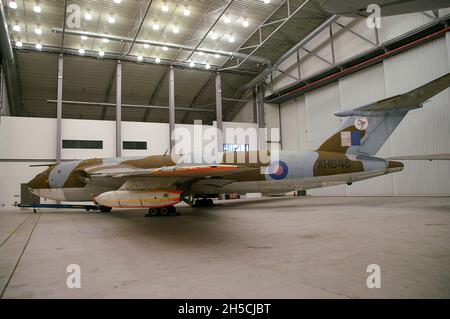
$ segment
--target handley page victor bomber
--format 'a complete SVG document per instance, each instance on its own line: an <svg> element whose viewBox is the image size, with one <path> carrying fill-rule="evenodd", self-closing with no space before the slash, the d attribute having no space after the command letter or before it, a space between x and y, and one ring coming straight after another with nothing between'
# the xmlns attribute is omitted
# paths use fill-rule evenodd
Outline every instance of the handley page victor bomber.
<svg viewBox="0 0 450 319"><path fill-rule="evenodd" d="M212 198L224 193L245 193L249 192L278 193L343 184L347 184L403 170L404 165L400 162L374 157L408 112L421 108L426 101L450 86L450 73L410 92L382 100L353 110L336 113L339 117L348 117L340 130L329 138L315 151L278 151L262 157L258 152L240 152L224 153L220 162L211 164L206 163L182 164L167 155L132 158L91 159L52 164L28 183L31 192L39 196L55 200L68 201L94 201L102 211L109 211L113 208L148 208L150 215L167 215L175 212L174 205L181 201L198 206L212 206ZM448 159L448 155L424 157L419 159ZM250 161L254 157L258 157L257 162Z"/></svg>

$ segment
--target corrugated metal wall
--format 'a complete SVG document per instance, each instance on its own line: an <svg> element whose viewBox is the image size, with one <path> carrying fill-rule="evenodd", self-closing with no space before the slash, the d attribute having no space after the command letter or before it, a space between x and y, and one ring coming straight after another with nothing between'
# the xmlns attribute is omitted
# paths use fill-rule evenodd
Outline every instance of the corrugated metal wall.
<svg viewBox="0 0 450 319"><path fill-rule="evenodd" d="M450 72L450 36L443 37L386 60L382 63L344 78L338 82L306 94L305 96L281 105L281 124L284 149L313 149L340 127L341 120L333 115L338 110L350 109L391 96L409 91L438 77ZM425 104L424 108L410 112L378 154L380 156L450 153L450 90L446 90ZM406 168L403 172L345 186L333 187L310 191L315 195L450 195L450 161L427 162L423 161L405 161ZM383 27L380 31L380 39L384 41L397 36L428 22L430 18L422 14L411 14L383 20ZM348 48L358 51L366 46L361 39L342 31L335 39L336 52L346 52ZM317 57L310 57L310 63L306 60L302 62L302 70L309 71L317 68ZM325 55L327 43L321 45L320 52ZM286 80L278 78L277 82L285 84ZM336 54L337 59L342 59L342 54ZM355 24L358 29L364 28L359 24Z"/></svg>

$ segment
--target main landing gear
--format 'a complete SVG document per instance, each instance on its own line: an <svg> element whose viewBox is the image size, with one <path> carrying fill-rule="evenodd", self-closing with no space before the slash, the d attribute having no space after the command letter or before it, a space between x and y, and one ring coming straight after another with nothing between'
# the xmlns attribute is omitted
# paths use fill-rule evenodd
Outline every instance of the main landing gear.
<svg viewBox="0 0 450 319"><path fill-rule="evenodd" d="M157 208L149 208L148 214L145 215L145 217L149 217L164 216L162 217L171 216L177 216L179 215L176 210L175 206L167 206L169 207Z"/></svg>
<svg viewBox="0 0 450 319"><path fill-rule="evenodd" d="M111 212L112 208L112 207L105 206L101 205L99 208L100 212L106 213Z"/></svg>

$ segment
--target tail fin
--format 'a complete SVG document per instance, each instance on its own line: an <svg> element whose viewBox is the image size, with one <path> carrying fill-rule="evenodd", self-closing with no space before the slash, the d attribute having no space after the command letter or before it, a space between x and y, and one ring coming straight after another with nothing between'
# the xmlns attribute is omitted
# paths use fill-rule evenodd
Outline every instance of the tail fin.
<svg viewBox="0 0 450 319"><path fill-rule="evenodd" d="M376 154L400 123L409 111L422 107L424 102L444 90L450 86L450 73L407 93L379 101L353 110L335 113L335 115L341 117L349 117L344 123L341 129L322 144L317 150L322 151L345 153L362 153L372 155Z"/></svg>

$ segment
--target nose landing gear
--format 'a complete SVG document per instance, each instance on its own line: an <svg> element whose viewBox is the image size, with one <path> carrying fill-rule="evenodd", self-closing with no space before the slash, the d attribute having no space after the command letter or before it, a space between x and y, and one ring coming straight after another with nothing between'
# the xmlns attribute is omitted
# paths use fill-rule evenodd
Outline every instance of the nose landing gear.
<svg viewBox="0 0 450 319"><path fill-rule="evenodd" d="M145 215L145 217L152 217L161 216L165 217L170 216L178 216L179 214L176 210L175 206L167 206L169 207L157 208L149 208L148 214Z"/></svg>

